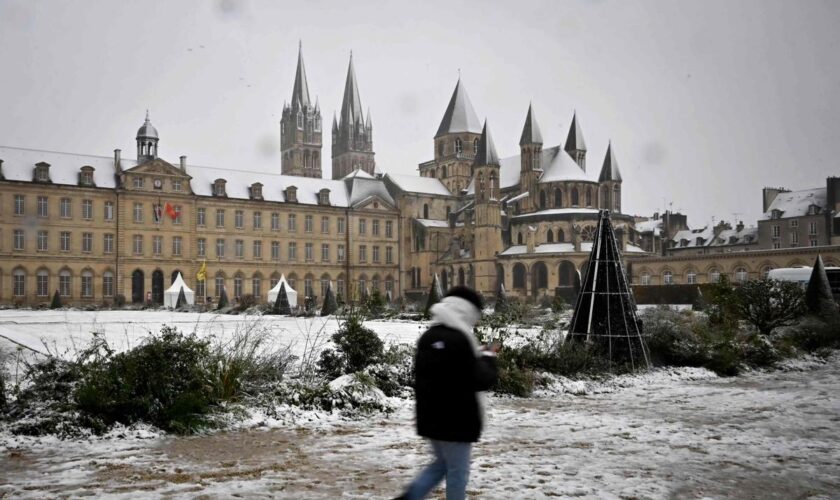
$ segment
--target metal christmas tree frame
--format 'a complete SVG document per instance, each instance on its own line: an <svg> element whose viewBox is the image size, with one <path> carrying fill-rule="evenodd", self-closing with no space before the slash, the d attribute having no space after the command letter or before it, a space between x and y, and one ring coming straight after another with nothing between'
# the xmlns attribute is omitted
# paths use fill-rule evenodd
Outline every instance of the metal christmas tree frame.
<svg viewBox="0 0 840 500"><path fill-rule="evenodd" d="M629 363L632 369L650 368L649 353L642 334L642 327L636 313L636 305L627 278L611 222L608 210L600 210L599 221L591 252L570 325L569 333L571 340L584 340L601 348L611 361Z"/></svg>

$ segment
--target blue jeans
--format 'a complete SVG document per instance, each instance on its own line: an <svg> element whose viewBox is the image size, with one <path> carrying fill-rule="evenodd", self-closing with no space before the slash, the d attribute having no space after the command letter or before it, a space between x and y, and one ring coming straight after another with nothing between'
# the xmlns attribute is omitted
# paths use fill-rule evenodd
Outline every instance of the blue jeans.
<svg viewBox="0 0 840 500"><path fill-rule="evenodd" d="M425 468L409 486L405 494L407 500L419 500L425 498L427 494L433 490L442 479L446 476L446 500L465 500L467 482L469 478L471 443L467 442L454 442L434 440L430 440L435 460Z"/></svg>

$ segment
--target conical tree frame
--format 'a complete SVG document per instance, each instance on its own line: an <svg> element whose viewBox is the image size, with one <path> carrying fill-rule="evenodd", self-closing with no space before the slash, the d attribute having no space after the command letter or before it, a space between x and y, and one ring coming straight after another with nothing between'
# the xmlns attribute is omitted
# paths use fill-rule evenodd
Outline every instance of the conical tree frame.
<svg viewBox="0 0 840 500"><path fill-rule="evenodd" d="M629 363L633 369L650 367L649 353L642 334L642 328L636 313L636 304L630 289L608 211L603 209L599 214L599 222L588 263L577 299L569 330L572 340L584 340L601 348L611 361Z"/></svg>

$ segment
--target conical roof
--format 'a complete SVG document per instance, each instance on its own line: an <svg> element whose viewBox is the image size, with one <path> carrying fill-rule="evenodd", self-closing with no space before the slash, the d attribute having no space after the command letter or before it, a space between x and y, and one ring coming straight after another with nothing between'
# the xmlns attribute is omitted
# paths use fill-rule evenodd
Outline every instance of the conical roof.
<svg viewBox="0 0 840 500"><path fill-rule="evenodd" d="M304 64L302 52L302 42L299 45L299 52L292 97L292 105L307 107L311 105L306 74Z"/></svg>
<svg viewBox="0 0 840 500"><path fill-rule="evenodd" d="M838 316L837 307L832 294L831 288L821 255L818 255L814 264L813 268L805 293L805 303L808 309L811 313L830 321Z"/></svg>
<svg viewBox="0 0 840 500"><path fill-rule="evenodd" d="M464 86L459 78L438 130L435 137L450 133L465 132L479 133L481 130L481 123L475 111Z"/></svg>
<svg viewBox="0 0 840 500"><path fill-rule="evenodd" d="M486 120L479 141L478 148L473 163L474 166L494 165L500 165L499 159Z"/></svg>
<svg viewBox="0 0 840 500"><path fill-rule="evenodd" d="M614 181L621 182L622 180L617 161L616 161L614 153L611 147L611 143L610 141L599 177L599 182L610 181Z"/></svg>
<svg viewBox="0 0 840 500"><path fill-rule="evenodd" d="M363 113L354 69L352 53L351 52L348 68L340 116L340 123L343 128L348 124L354 125L360 122L364 123Z"/></svg>
<svg viewBox="0 0 840 500"><path fill-rule="evenodd" d="M583 135L578 121L576 117L576 113L575 111L564 148L567 151L571 151L578 150L585 151L586 147Z"/></svg>
<svg viewBox="0 0 840 500"><path fill-rule="evenodd" d="M529 106L525 122L519 144L522 146L526 144L542 144L543 142L540 130L537 122L534 116L531 103Z"/></svg>
<svg viewBox="0 0 840 500"><path fill-rule="evenodd" d="M641 327L636 312L636 304L630 289L609 215L609 211L602 209L599 213L599 222L586 269L582 269L584 276L569 330L572 339L585 340L595 345L613 361L630 363L633 368L645 368L650 366L648 350L643 338Z"/></svg>
<svg viewBox="0 0 840 500"><path fill-rule="evenodd" d="M150 119L149 111L147 109L144 124L138 129L136 137L137 139L144 138L150 138L159 139L158 132L155 127L151 124Z"/></svg>

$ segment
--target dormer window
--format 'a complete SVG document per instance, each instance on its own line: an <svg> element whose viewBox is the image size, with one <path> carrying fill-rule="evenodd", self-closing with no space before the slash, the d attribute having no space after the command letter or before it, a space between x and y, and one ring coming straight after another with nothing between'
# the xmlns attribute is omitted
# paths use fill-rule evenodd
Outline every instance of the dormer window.
<svg viewBox="0 0 840 500"><path fill-rule="evenodd" d="M226 197L226 180L221 178L215 180L213 184L213 196L222 197Z"/></svg>
<svg viewBox="0 0 840 500"><path fill-rule="evenodd" d="M780 219L782 214L782 211L778 209L774 209L771 213L771 219Z"/></svg>
<svg viewBox="0 0 840 500"><path fill-rule="evenodd" d="M738 240L737 236L731 236L729 239L729 244L736 244Z"/></svg>
<svg viewBox="0 0 840 500"><path fill-rule="evenodd" d="M263 200L262 189L263 185L258 182L251 184L250 191L250 195L251 199L258 200Z"/></svg>
<svg viewBox="0 0 840 500"><path fill-rule="evenodd" d="M698 237L696 240L696 244L697 246L701 246L704 244L704 240L702 237Z"/></svg>
<svg viewBox="0 0 840 500"><path fill-rule="evenodd" d="M93 178L94 168L90 166L84 166L80 169L79 180L79 186L95 186Z"/></svg>
<svg viewBox="0 0 840 500"><path fill-rule="evenodd" d="M284 193L286 202L295 203L297 203L297 195L296 197L297 188L294 186L290 186L285 189Z"/></svg>
<svg viewBox="0 0 840 500"><path fill-rule="evenodd" d="M680 242L680 246L683 247L687 247L689 243L690 242L686 239L681 239Z"/></svg>
<svg viewBox="0 0 840 500"><path fill-rule="evenodd" d="M41 162L35 165L34 181L39 182L48 183L52 181L50 181L49 170L50 164L43 162Z"/></svg>
<svg viewBox="0 0 840 500"><path fill-rule="evenodd" d="M329 206L330 204L330 200L329 196L330 190L326 188L324 188L319 191L318 198L318 204L321 205Z"/></svg>
<svg viewBox="0 0 840 500"><path fill-rule="evenodd" d="M810 205L808 209L808 215L815 215L818 213L819 209L820 208L815 205Z"/></svg>

